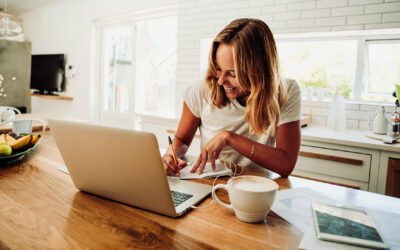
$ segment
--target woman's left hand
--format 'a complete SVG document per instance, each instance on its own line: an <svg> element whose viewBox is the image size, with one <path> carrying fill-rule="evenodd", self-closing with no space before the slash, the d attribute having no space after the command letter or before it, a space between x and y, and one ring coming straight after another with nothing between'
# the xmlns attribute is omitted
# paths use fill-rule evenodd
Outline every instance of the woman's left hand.
<svg viewBox="0 0 400 250"><path fill-rule="evenodd" d="M192 173L197 171L199 169L198 173L201 174L203 173L205 166L209 158L212 166L212 168L215 172L216 167L215 162L219 157L219 155L223 148L224 148L229 145L228 144L227 139L231 132L227 131L221 131L215 136L204 146L203 147L200 155L196 163L193 167L191 171Z"/></svg>

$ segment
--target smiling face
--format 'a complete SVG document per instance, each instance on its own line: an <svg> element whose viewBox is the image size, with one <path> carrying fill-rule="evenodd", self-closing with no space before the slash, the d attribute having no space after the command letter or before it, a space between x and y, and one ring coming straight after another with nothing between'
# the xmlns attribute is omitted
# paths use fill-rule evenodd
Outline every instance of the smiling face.
<svg viewBox="0 0 400 250"><path fill-rule="evenodd" d="M217 82L219 86L223 87L225 93L227 98L231 100L238 99L241 104L244 104L242 100L246 95L245 91L241 90L236 76L235 67L233 56L233 50L232 46L227 44L221 43L218 47L216 53L215 59L217 67L217 73L216 78L218 78L218 82Z"/></svg>

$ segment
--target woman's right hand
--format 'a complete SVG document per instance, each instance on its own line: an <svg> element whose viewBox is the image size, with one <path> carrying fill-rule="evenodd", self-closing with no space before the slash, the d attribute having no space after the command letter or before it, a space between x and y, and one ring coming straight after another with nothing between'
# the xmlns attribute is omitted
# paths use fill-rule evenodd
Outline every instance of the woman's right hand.
<svg viewBox="0 0 400 250"><path fill-rule="evenodd" d="M162 158L163 163L164 167L165 170L168 175L176 176L178 172L182 169L187 166L187 162L178 158L177 159L178 164L176 165L172 154L166 153Z"/></svg>

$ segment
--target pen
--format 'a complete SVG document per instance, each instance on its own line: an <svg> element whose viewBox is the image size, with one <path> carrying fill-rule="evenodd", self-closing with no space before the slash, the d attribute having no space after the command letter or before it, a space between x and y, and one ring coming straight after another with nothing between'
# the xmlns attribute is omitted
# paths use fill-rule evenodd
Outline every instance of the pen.
<svg viewBox="0 0 400 250"><path fill-rule="evenodd" d="M171 136L168 136L169 142L170 147L173 155L174 161L176 166L178 166L177 158L176 157L173 146L172 141L170 137ZM180 176L179 169L178 170L177 174L178 178Z"/></svg>

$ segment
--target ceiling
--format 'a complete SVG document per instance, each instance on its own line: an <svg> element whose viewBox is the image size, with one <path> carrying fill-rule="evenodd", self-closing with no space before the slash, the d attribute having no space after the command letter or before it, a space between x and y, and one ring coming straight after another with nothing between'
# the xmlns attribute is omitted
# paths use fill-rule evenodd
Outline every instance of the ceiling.
<svg viewBox="0 0 400 250"><path fill-rule="evenodd" d="M6 3L7 5L7 12L10 12L15 14L19 14L23 12L41 7L45 5L60 1L63 1L61 0L0 0L0 9L4 9Z"/></svg>

